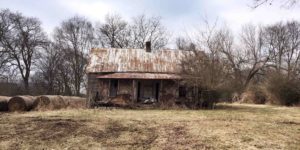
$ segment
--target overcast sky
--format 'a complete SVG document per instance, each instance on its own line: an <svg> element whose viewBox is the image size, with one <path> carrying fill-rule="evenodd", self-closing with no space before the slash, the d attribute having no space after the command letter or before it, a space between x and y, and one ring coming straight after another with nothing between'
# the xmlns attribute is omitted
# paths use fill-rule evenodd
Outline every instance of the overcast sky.
<svg viewBox="0 0 300 150"><path fill-rule="evenodd" d="M8 8L14 11L18 11L27 16L32 16L37 17L42 21L44 29L49 33L51 33L54 27L59 25L61 21L69 17L76 15L84 16L93 22L102 21L107 13L119 13L124 19L129 19L137 15L141 14L161 16L164 24L174 36L182 34L186 31L199 25L204 17L214 20L217 18L229 27L236 33L241 27L241 26L248 23L264 25L265 24L270 24L275 22L295 19L300 21L300 7L297 6L293 8L287 9L282 8L277 5L270 6L266 5L253 10L248 6L252 4L252 0L0 0L0 8Z"/></svg>

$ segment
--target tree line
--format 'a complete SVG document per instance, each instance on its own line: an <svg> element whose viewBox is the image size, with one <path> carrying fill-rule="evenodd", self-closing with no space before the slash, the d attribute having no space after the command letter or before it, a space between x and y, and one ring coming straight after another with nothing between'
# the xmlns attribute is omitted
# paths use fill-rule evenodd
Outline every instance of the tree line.
<svg viewBox="0 0 300 150"><path fill-rule="evenodd" d="M278 104L291 105L299 103L300 95L299 77L300 69L300 23L297 21L290 21L285 23L281 22L272 25L262 26L256 26L249 24L244 26L238 35L234 35L229 29L223 26L219 27L215 25L206 24L206 28L200 30L195 39L191 40L180 38L176 40L178 45L183 49L195 51L182 63L183 70L183 74L188 74L193 77L186 81L188 85L201 87L207 90L213 90L218 91L220 97L225 98L227 97L231 99L236 94L239 100L248 96L244 93L250 92L253 96L254 103L264 103L269 102ZM205 55L201 50L200 49L205 51Z"/></svg>
<svg viewBox="0 0 300 150"><path fill-rule="evenodd" d="M128 21L116 14L108 14L103 23L93 23L84 17L75 16L65 20L53 30L51 35L46 34L41 25L41 21L37 18L24 16L23 14L5 9L0 11L0 65L1 91L3 95L28 94L46 94L81 95L86 86L85 70L87 63L88 52L92 47L115 48L139 48L143 49L146 41L151 41L153 49L164 49L170 41L170 33L162 23L162 18L155 16L151 17L144 15L137 16ZM245 91L252 91L258 99L266 99L271 96L279 98L279 103L290 104L289 101L298 102L300 98L300 88L299 79L300 68L299 64L300 54L300 23L296 21L280 22L270 25L260 26L249 24L244 26L238 34L234 33L226 26L204 21L204 26L196 30L192 36L188 35L174 38L176 48L180 50L187 50L191 52L182 63L182 74L192 76L183 82L190 86L197 86L205 89L218 91L220 98L229 98L236 97L240 98Z"/></svg>
<svg viewBox="0 0 300 150"><path fill-rule="evenodd" d="M51 94L74 95L81 95L81 90L85 88L85 68L87 64L87 58L88 52L92 47L115 48L144 48L145 41L152 41L152 49L161 49L168 43L168 32L162 24L160 17L149 17L145 15L140 15L135 17L129 21L124 20L120 15L114 14L107 14L104 23L98 23L94 24L84 17L76 16L72 17L61 22L61 24L54 29L52 35L47 35L41 25L41 21L37 18L25 16L18 12L13 12L8 9L0 10L0 73L3 94ZM22 80L21 88L18 79Z"/></svg>

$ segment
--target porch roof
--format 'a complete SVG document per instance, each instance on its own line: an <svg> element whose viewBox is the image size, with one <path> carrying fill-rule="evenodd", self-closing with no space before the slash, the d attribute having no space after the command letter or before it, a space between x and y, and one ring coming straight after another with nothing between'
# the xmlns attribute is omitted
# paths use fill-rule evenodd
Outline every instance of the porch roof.
<svg viewBox="0 0 300 150"><path fill-rule="evenodd" d="M175 74L170 74L154 73L109 73L111 74L106 74L97 76L97 78L102 79L181 79L183 78L179 75Z"/></svg>

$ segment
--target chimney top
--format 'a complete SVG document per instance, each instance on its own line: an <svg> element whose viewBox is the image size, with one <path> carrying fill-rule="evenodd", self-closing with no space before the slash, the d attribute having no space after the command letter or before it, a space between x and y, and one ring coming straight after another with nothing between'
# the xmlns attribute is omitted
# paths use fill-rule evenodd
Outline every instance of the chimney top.
<svg viewBox="0 0 300 150"><path fill-rule="evenodd" d="M145 43L146 47L146 52L151 52L151 41L148 41Z"/></svg>

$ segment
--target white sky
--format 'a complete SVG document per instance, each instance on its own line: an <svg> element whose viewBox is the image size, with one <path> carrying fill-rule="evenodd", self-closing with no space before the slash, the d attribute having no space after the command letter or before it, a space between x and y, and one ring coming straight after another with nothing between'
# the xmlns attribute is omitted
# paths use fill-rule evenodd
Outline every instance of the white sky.
<svg viewBox="0 0 300 150"><path fill-rule="evenodd" d="M205 16L212 21L217 18L224 23L236 33L239 31L242 25L250 23L258 25L262 25L271 24L279 21L296 20L300 20L300 7L296 6L292 8L286 9L281 7L277 4L271 5L273 6L265 5L256 9L253 9L248 6L252 4L252 0L0 0L0 8L8 8L14 11L18 11L27 16L33 16L38 18L42 21L44 29L49 33L51 33L54 27L59 25L61 21L75 15L84 16L94 22L103 22L104 18L107 13L118 13L125 19L130 19L130 18L141 14L145 14L149 16L156 15L163 17L163 23L174 37L182 35L191 28L200 27L201 22Z"/></svg>

